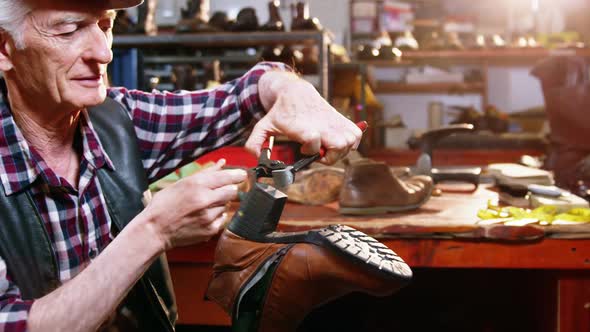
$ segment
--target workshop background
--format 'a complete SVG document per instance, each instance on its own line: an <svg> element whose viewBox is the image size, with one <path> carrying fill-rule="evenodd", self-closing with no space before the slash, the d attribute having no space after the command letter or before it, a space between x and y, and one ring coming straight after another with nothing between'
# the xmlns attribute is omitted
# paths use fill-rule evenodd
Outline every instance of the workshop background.
<svg viewBox="0 0 590 332"><path fill-rule="evenodd" d="M414 281L398 293L381 299L354 293L318 308L297 328L302 331L590 331L590 155L590 90L588 64L590 57L590 2L583 0L284 0L280 1L252 0L149 0L142 7L119 13L115 28L114 61L109 69L110 83L145 90L204 89L240 76L260 60L286 62L315 87L337 110L352 120L369 122L359 152L328 171L315 163L287 193L289 198L279 227L284 230L305 230L336 223L351 225L377 238L399 254L414 270ZM351 165L362 157L389 167L397 184L420 174L433 178L432 195L401 212L354 215L343 213L341 196ZM215 240L201 246L177 249L168 254L179 307L179 331L231 331L229 316L204 296L214 258ZM224 156L231 167L255 167L257 161L238 144L212 152L151 186L154 192ZM289 164L302 157L296 144L277 136L273 156Z"/></svg>

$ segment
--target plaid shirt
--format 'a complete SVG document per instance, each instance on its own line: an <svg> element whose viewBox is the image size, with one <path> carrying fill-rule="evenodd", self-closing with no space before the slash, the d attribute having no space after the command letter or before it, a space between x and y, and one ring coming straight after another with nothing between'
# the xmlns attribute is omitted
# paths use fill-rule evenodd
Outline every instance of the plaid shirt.
<svg viewBox="0 0 590 332"><path fill-rule="evenodd" d="M4 102L0 101L0 179L7 195L16 194L25 190L30 190L51 240L53 249L58 261L59 277L63 284L74 277L88 265L111 241L110 226L111 222L99 182L96 176L96 170L105 167L113 169L112 163L103 149L85 111L80 118L78 140L82 148L80 168L80 178L77 189L52 171L34 147L29 146L16 124L10 111ZM265 62L258 64L242 77L210 90L148 93L117 88L108 89L108 96L124 105L133 121L138 138L144 167L151 182L160 178L186 163L241 136L252 121L263 116L264 112L258 96L257 82L263 73L269 70L290 70L282 64ZM27 317L33 301L22 301L18 286L11 282L10 272L0 256L0 331L25 331Z"/></svg>

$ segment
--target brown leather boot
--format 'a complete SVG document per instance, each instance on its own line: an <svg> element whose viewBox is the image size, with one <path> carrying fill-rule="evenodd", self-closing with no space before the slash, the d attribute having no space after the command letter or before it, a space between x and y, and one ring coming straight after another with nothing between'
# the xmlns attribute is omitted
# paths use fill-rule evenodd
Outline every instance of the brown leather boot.
<svg viewBox="0 0 590 332"><path fill-rule="evenodd" d="M209 18L209 0L187 0L186 8L181 9L181 18L176 26L176 33L196 33L215 32L220 30L208 24Z"/></svg>
<svg viewBox="0 0 590 332"><path fill-rule="evenodd" d="M222 11L215 11L211 16L208 23L211 27L220 31L228 31L230 30L233 23L229 18L226 12Z"/></svg>
<svg viewBox="0 0 590 332"><path fill-rule="evenodd" d="M215 301L232 316L234 330L253 331L295 331L298 325L313 308L352 292L362 292L377 296L390 295L406 284L412 276L411 270L403 260L383 244L359 231L346 226L335 225L319 230L311 231L307 234L316 237L316 243L263 243L245 239L226 229L219 240L215 253L214 271L206 296ZM249 311L254 311L256 318L244 323Z"/></svg>
<svg viewBox="0 0 590 332"><path fill-rule="evenodd" d="M344 180L339 199L340 207L339 212L343 214L379 214L411 210L420 207L429 199L433 188L433 180L427 176L413 176L403 181L393 174L391 168L384 163L363 159L350 164L345 171Z"/></svg>
<svg viewBox="0 0 590 332"><path fill-rule="evenodd" d="M261 30L266 31L285 31L285 27L279 11L280 1L278 0L272 0L274 1L269 1L268 5L269 13L269 21L261 26Z"/></svg>
<svg viewBox="0 0 590 332"><path fill-rule="evenodd" d="M147 0L137 8L137 23L134 23L126 10L119 10L113 26L113 32L116 34L144 34L153 36L157 34L158 28L155 20L156 16L157 0Z"/></svg>
<svg viewBox="0 0 590 332"><path fill-rule="evenodd" d="M231 27L231 31L242 32L255 31L259 29L259 23L257 14L255 8L251 7L243 7L238 13L235 21Z"/></svg>
<svg viewBox="0 0 590 332"><path fill-rule="evenodd" d="M309 12L309 7L307 1L298 1L294 7L292 6L292 12L294 12L293 18L291 24L291 31L304 30L310 30L319 31L323 29L323 28L319 21L316 17L311 18Z"/></svg>

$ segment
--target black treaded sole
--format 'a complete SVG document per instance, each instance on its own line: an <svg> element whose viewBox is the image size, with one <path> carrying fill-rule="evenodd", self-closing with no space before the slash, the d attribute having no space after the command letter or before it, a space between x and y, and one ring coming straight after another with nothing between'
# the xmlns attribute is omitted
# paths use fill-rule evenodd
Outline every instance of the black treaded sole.
<svg viewBox="0 0 590 332"><path fill-rule="evenodd" d="M327 226L325 228L301 232L275 232L265 235L259 235L254 238L235 233L250 241L266 243L308 243L327 248L359 264L365 265L375 272L385 277L400 280L405 280L409 281L412 277L412 272L410 267L392 250L377 240L360 231L348 226L339 224Z"/></svg>
<svg viewBox="0 0 590 332"><path fill-rule="evenodd" d="M310 236L317 237L322 241L320 245L327 246L331 249L340 253L352 259L358 264L368 266L375 272L385 277L401 280L410 281L413 275L410 267L392 250L382 243L362 232L351 227L343 225L331 225L323 229L310 231Z"/></svg>

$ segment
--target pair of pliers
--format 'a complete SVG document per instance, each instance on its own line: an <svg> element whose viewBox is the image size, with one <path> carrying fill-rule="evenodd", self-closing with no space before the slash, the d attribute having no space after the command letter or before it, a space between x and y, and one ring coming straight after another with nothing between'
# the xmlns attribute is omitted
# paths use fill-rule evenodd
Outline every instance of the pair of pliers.
<svg viewBox="0 0 590 332"><path fill-rule="evenodd" d="M255 175L254 182L263 177L272 178L277 189L282 189L293 183L295 179L295 174L309 165L325 156L326 150L324 147L320 147L320 152L310 156L305 157L299 160L292 165L287 165L283 162L278 160L273 160L270 158L274 141L274 137L270 137L268 144L263 145L257 166L252 169L252 170ZM357 125L363 132L367 129L368 125L366 121L357 122Z"/></svg>

